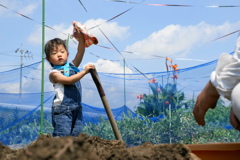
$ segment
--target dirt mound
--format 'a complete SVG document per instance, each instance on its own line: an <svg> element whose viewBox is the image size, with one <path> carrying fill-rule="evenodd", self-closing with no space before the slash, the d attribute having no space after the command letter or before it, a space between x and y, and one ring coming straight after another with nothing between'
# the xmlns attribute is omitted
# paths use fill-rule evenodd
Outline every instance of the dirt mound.
<svg viewBox="0 0 240 160"><path fill-rule="evenodd" d="M60 137L54 138L49 135L43 135L39 136L37 140L31 144L23 148L19 149L11 149L7 146L0 145L0 159L3 160L69 160L121 160L159 160L157 159L166 160L199 160L199 158L192 154L188 147L182 144L166 144L154 145L150 143L145 143L139 146L127 148L125 143L117 140L108 140L102 139L98 137L90 137L85 134L80 134L78 138L72 137Z"/></svg>

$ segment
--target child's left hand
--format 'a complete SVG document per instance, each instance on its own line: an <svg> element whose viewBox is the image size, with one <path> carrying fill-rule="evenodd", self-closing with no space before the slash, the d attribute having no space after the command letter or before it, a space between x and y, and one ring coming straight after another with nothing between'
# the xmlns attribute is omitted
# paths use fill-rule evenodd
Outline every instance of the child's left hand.
<svg viewBox="0 0 240 160"><path fill-rule="evenodd" d="M89 73L89 70L94 69L95 69L95 66L92 64L87 64L84 68L86 74Z"/></svg>

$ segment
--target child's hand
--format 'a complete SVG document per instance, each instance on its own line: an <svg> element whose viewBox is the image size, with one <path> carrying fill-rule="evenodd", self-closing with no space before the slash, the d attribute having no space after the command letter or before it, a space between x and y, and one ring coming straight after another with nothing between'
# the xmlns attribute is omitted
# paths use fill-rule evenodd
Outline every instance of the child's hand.
<svg viewBox="0 0 240 160"><path fill-rule="evenodd" d="M84 42L85 40L84 36L80 29L81 28L75 27L74 30L75 28L74 37L80 42Z"/></svg>
<svg viewBox="0 0 240 160"><path fill-rule="evenodd" d="M89 70L94 69L95 69L95 66L93 64L89 64L85 66L84 70L87 75L89 72Z"/></svg>
<svg viewBox="0 0 240 160"><path fill-rule="evenodd" d="M72 21L73 27L74 27L73 31L73 35L72 36L81 43L85 43L84 44L85 47L89 47L90 45L95 44L95 45L98 44L98 39L95 37L89 32L88 32L87 28L80 23L75 21ZM83 34L83 38L82 35L79 35L82 33Z"/></svg>

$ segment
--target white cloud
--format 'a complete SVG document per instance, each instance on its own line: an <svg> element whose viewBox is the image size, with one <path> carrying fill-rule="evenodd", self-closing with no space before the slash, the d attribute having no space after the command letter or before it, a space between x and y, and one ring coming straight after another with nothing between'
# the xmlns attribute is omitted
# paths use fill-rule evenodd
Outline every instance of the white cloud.
<svg viewBox="0 0 240 160"><path fill-rule="evenodd" d="M53 28L55 30L50 29L46 27L45 30L45 41L58 37L58 38L67 39L69 33L69 35L71 35L73 30L72 24L68 24L62 23L61 24L57 24L49 27ZM110 22L112 23L106 23L100 26L102 31L106 34L109 39L113 40L124 39L128 33L128 27L120 26L115 22ZM42 37L42 28L39 24L34 31L34 32L30 34L28 38L28 42L35 45L40 45L42 39L39 37ZM98 41L102 43L107 42L106 38L102 34L99 29L96 28L88 31L93 35L98 38ZM88 28L89 28L96 25L97 24L101 24L105 22L105 20L101 19L97 19L99 20L89 20L85 23L83 24ZM69 46L72 47L76 47L76 44L73 43L75 42L69 41Z"/></svg>
<svg viewBox="0 0 240 160"><path fill-rule="evenodd" d="M19 90L20 87L19 82L14 82L16 83L7 83L3 85L1 85L0 89L2 93L19 93L20 88Z"/></svg>
<svg viewBox="0 0 240 160"><path fill-rule="evenodd" d="M47 41L54 38L59 37L57 38L67 39L67 35L65 35L62 33L68 34L66 33L70 33L71 28L70 27L72 26L66 26L66 24L62 23L62 24L51 26L50 27L54 29L50 29L46 27L45 30L45 41ZM28 39L28 42L34 45L41 45L42 41L42 26L40 25L38 25L34 31L34 32L29 35L27 41Z"/></svg>
<svg viewBox="0 0 240 160"><path fill-rule="evenodd" d="M33 2L32 0L31 1L27 1L11 0L2 0L1 3L3 6L7 7L7 9L2 7L0 9L0 16L5 16L3 17L10 16L18 16L17 14L12 12L12 11L16 11L24 15L29 15L33 13L37 8L39 6L39 2L37 1Z"/></svg>
<svg viewBox="0 0 240 160"><path fill-rule="evenodd" d="M99 59L94 63L90 62L90 63L95 65L96 68L102 85L110 106L112 107L110 108L116 108L120 107L124 105L124 85L123 72L124 74L123 68L118 62L114 62L107 60ZM96 107L103 107L103 105L100 98L99 99L99 94L91 76L89 74L86 76L81 80L83 89L83 102ZM132 80L128 80L128 78L133 79L135 78L133 76L129 76L128 73L130 74L133 72L128 68L126 66L125 70L126 76L126 93L127 91L126 102L127 106L134 110L134 106L136 106L139 101L136 97L138 95L142 93L146 90L140 87L136 85L136 81ZM118 73L121 75L110 74L106 74L109 73Z"/></svg>
<svg viewBox="0 0 240 160"><path fill-rule="evenodd" d="M98 72L111 73L124 73L124 68L122 67L121 67L120 63L111 61L109 60L98 59L96 63L92 62L87 63L90 64L88 63L93 64L94 64ZM126 73L132 73L132 70L127 67L125 67L125 74ZM85 64L84 67L86 66Z"/></svg>
<svg viewBox="0 0 240 160"><path fill-rule="evenodd" d="M23 86L22 84L23 92L26 93L37 93L41 92L42 74L42 65L40 62L39 65L35 68L37 69L33 69L26 73L25 72L25 77L23 79ZM44 91L46 92L53 91L53 86L51 82L50 83L48 76L49 78L50 64L46 61L45 60L44 67L44 71L45 69L44 76L45 80L44 81Z"/></svg>
<svg viewBox="0 0 240 160"><path fill-rule="evenodd" d="M127 46L125 50L142 54L146 57L150 55L168 56L171 55L179 55L188 54L190 50L197 46L201 45L214 39L217 37L227 34L239 29L240 22L233 24L226 22L220 25L213 25L202 22L196 25L187 26L175 25L170 25L158 31L154 32L146 38L138 41L131 45Z"/></svg>
<svg viewBox="0 0 240 160"><path fill-rule="evenodd" d="M111 108L116 108L120 107L124 105L124 83L122 78L118 78L117 76L111 75L109 76L105 74L101 74L99 71L99 79L101 83L107 99L109 104ZM83 91L82 98L82 102L87 104L91 106L103 108L103 105L99 94L96 86L94 83L90 74L89 74L82 78L81 81ZM138 95L146 92L146 89L143 88L136 85L136 81L130 81L126 80L126 101L126 105L133 110L135 110L134 107L139 103L139 99L136 98L137 96Z"/></svg>
<svg viewBox="0 0 240 160"><path fill-rule="evenodd" d="M103 32L111 41L118 40L122 40L126 39L129 35L129 33L128 31L130 27L126 26L121 26L117 24L119 23L114 22L110 22L106 23L106 21L107 20L101 19L94 20L93 19L86 21L84 24L86 27L90 29L89 31L95 36L98 38L101 43L107 43L108 41L104 35L103 36ZM99 25L99 28L94 26L96 26ZM96 27L92 29L91 28L91 27ZM100 30L101 28L101 32Z"/></svg>
<svg viewBox="0 0 240 160"><path fill-rule="evenodd" d="M39 65L31 69L32 66L24 68L22 68L22 77L21 92L24 93L37 93L41 92L41 88L42 70L42 65L40 62ZM4 85L0 85L0 92L5 93L19 93L20 91L20 68L13 70L12 71L8 73L9 79L9 83L5 83ZM44 75L45 79L44 85L45 87L45 92L53 91L52 83L49 81L48 76L50 70L50 66L47 61L46 63L45 61L45 71Z"/></svg>
<svg viewBox="0 0 240 160"><path fill-rule="evenodd" d="M28 5L20 9L19 8L19 13L23 14L24 15L29 15L33 13L38 6L38 4L34 3L30 4L28 4Z"/></svg>
<svg viewBox="0 0 240 160"><path fill-rule="evenodd" d="M2 7L3 6L0 6L0 16L8 16L12 14L11 12L9 15L9 10L10 9L13 9L16 7L16 3L18 3L16 1L6 0L2 0L1 3L1 5L5 6L5 7L9 8L9 9L7 9Z"/></svg>

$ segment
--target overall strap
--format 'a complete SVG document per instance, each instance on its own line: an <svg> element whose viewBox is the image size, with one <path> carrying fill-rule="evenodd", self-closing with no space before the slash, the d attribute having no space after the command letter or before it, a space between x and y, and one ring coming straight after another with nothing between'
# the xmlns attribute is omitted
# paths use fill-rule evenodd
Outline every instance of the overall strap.
<svg viewBox="0 0 240 160"><path fill-rule="evenodd" d="M76 67L72 65L71 65L67 62L66 61L65 65L61 66L62 65L54 65L54 69L63 70L63 74L68 77L70 76L70 70L72 70L76 72L80 72L80 70Z"/></svg>

